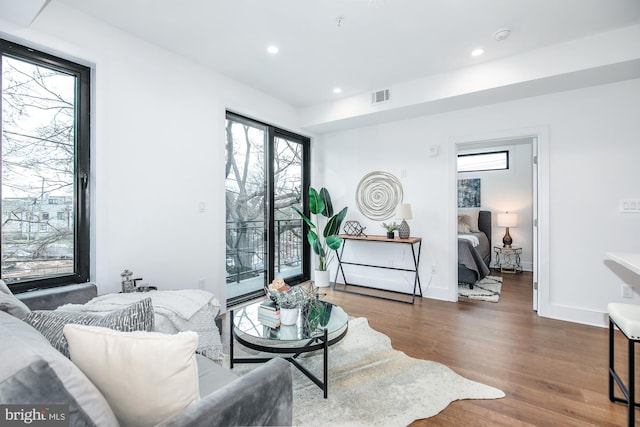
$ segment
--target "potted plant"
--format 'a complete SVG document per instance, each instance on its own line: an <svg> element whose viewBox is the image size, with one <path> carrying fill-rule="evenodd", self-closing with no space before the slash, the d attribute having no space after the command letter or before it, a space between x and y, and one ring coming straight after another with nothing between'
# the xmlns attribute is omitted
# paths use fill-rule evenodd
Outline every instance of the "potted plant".
<svg viewBox="0 0 640 427"><path fill-rule="evenodd" d="M343 208L341 211L334 215L334 211L330 195L327 189L323 187L319 193L315 188L309 187L309 209L310 215L315 216L316 224L299 209L294 207L295 212L302 218L309 228L307 235L308 242L316 255L318 256L318 261L315 278L315 286L329 286L329 275L328 268L335 250L339 249L342 243L342 238L338 236L339 231L347 212L347 207Z"/></svg>
<svg viewBox="0 0 640 427"><path fill-rule="evenodd" d="M307 304L314 297L302 287L298 286L282 292L276 292L276 303L280 309L280 320L283 325L292 325L296 323L298 316L299 310Z"/></svg>
<svg viewBox="0 0 640 427"><path fill-rule="evenodd" d="M393 239L395 238L394 231L398 229L399 225L394 222L392 223L387 224L382 222L382 226L387 230L387 238L389 239Z"/></svg>

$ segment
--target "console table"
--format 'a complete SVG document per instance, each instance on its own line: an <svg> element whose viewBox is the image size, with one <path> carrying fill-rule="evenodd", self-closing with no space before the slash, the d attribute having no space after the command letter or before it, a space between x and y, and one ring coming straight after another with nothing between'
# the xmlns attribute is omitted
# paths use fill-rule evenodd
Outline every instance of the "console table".
<svg viewBox="0 0 640 427"><path fill-rule="evenodd" d="M418 237L411 237L404 239L389 239L384 236L374 235L362 236L340 235L343 239L342 247L336 253L338 261L338 267L336 271L333 288L336 291L351 293L379 298L394 301L414 304L417 290L419 294L422 298L422 292L418 270L420 258L422 238ZM380 295L375 295L346 289L350 285L374 288L370 286L358 284L348 283L344 272L343 265L350 265L401 271L410 272L414 273L414 277L413 292L410 294L403 292L381 289L380 290L411 295L411 301L403 300ZM403 268L353 262L345 261L343 255L347 242L364 242L376 244L408 245L411 249L413 260L413 268ZM339 272L341 274L344 282L344 289L337 289L337 280Z"/></svg>

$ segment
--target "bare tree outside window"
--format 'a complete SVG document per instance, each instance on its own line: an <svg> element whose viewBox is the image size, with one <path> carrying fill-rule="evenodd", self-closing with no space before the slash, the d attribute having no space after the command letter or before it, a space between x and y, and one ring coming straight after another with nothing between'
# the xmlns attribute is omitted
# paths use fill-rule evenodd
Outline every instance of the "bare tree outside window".
<svg viewBox="0 0 640 427"><path fill-rule="evenodd" d="M303 254L302 223L291 207L301 207L301 197L303 162L303 148L301 143L282 137L274 137L270 154L266 126L228 118L226 126L226 220L227 282L231 285L253 283L252 290L262 289L268 264L269 239L273 239L274 253L274 277L287 277L301 275ZM273 236L268 236L267 211L265 200L273 200ZM273 194L269 194L270 182L273 188ZM234 295L238 293L230 289L229 295Z"/></svg>
<svg viewBox="0 0 640 427"><path fill-rule="evenodd" d="M18 280L46 277L74 273L74 217L73 213L75 160L75 121L76 111L75 100L76 76L10 57L2 56L2 278L10 282Z"/></svg>
<svg viewBox="0 0 640 427"><path fill-rule="evenodd" d="M262 129L256 128L243 123L227 120L226 129L226 206L227 228L226 236L227 268L228 281L236 282L263 274L265 257L263 239L265 224L264 200L266 183L264 173L264 151L266 144L266 132Z"/></svg>

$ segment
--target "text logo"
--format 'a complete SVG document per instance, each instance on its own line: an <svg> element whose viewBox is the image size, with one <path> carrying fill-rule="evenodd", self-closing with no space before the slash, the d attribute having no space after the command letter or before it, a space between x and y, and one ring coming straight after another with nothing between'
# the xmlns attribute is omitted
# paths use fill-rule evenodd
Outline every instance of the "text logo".
<svg viewBox="0 0 640 427"><path fill-rule="evenodd" d="M69 405L0 405L0 427L26 426L49 427L67 427L70 425L69 418Z"/></svg>

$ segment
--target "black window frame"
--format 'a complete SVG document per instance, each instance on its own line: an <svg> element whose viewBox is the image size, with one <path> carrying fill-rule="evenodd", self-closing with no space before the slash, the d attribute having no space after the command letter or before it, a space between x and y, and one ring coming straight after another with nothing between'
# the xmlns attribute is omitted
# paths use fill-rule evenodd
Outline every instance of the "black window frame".
<svg viewBox="0 0 640 427"><path fill-rule="evenodd" d="M462 154L458 154L456 158L487 155L504 153L506 158L506 164L504 168L477 169L460 171L461 170L457 170L457 173L481 172L494 171L501 171L510 169L510 155L509 150L500 150L496 151L486 151L474 153Z"/></svg>
<svg viewBox="0 0 640 427"><path fill-rule="evenodd" d="M309 207L310 167L311 139L307 137L234 112L226 109L225 119L247 124L256 127L264 129L266 134L266 155L264 161L264 165L267 178L266 187L268 197L265 198L265 214L267 221L267 236L274 236L275 230L275 209L273 201L274 197L274 172L272 159L274 154L275 138L282 138L296 141L302 145L302 186L301 202L304 214L309 216ZM287 278L287 284L294 285L309 281L311 277L310 269L311 263L311 250L310 245L303 243L302 270L301 274ZM264 289L260 289L237 297L227 299L227 307L231 307L266 295ZM268 239L268 257L267 261L269 266L275 266L275 239ZM265 284L273 281L275 277L274 269L266 269ZM303 242L305 242L309 227L303 220Z"/></svg>
<svg viewBox="0 0 640 427"><path fill-rule="evenodd" d="M46 288L86 282L90 281L90 193L89 178L91 174L91 122L91 68L87 66L29 47L12 42L4 39L0 39L0 55L50 68L76 77L75 163L74 177L75 197L73 204L75 217L74 226L74 273L35 279L22 279L7 283L12 292L17 293L42 288ZM2 71L2 61L0 61L0 74ZM0 204L2 199L0 193Z"/></svg>

